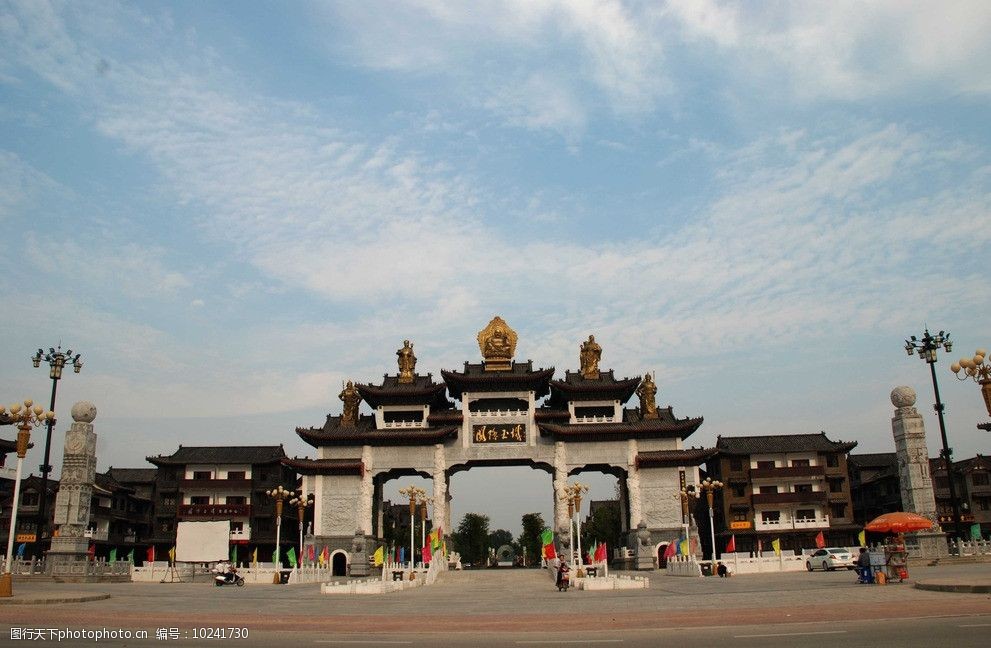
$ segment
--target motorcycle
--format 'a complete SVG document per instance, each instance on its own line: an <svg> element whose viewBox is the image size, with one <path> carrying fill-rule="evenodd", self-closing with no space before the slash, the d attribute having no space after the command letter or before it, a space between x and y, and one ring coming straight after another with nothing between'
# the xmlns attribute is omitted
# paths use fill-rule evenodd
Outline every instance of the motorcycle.
<svg viewBox="0 0 991 648"><path fill-rule="evenodd" d="M215 577L215 585L219 587L225 585L235 585L239 587L244 586L245 582L244 578L236 573L236 571L229 571L222 574L217 574Z"/></svg>
<svg viewBox="0 0 991 648"><path fill-rule="evenodd" d="M567 591L570 583L570 570L565 569L559 572L557 580L557 587L559 591Z"/></svg>

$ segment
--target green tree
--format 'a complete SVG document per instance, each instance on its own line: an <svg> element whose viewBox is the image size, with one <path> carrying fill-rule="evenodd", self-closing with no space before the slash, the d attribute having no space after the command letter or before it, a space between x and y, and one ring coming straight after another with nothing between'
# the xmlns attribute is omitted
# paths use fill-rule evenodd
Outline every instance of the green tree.
<svg viewBox="0 0 991 648"><path fill-rule="evenodd" d="M452 542L461 556L463 562L467 562L476 565L484 565L488 555L489 527L489 517L478 513L467 513L460 522L457 530L452 536Z"/></svg>
<svg viewBox="0 0 991 648"><path fill-rule="evenodd" d="M518 541L519 546L526 557L526 561L528 565L539 564L542 549L541 532L547 526L540 513L527 513L522 516L522 531Z"/></svg>
<svg viewBox="0 0 991 648"><path fill-rule="evenodd" d="M583 549L590 547L592 542L606 542L610 548L615 548L624 544L621 538L622 533L619 501L610 501L605 505L599 506L594 514L582 528L582 545Z"/></svg>
<svg viewBox="0 0 991 648"><path fill-rule="evenodd" d="M503 545L513 545L513 537L510 531L502 529L497 529L497 530L490 532L488 536L488 547L494 550L498 550Z"/></svg>

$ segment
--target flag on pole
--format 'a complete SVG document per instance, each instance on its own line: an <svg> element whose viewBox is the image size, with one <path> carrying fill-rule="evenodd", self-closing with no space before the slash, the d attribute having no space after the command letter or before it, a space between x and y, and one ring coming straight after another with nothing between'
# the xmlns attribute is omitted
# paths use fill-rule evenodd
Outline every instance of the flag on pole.
<svg viewBox="0 0 991 648"><path fill-rule="evenodd" d="M775 555L781 556L781 547L780 538L775 538L777 539L772 540L771 545Z"/></svg>
<svg viewBox="0 0 991 648"><path fill-rule="evenodd" d="M256 546L252 554L252 565L257 565L258 561L258 549Z"/></svg>
<svg viewBox="0 0 991 648"><path fill-rule="evenodd" d="M155 562L155 549L154 544L147 549L146 554L146 561L151 563Z"/></svg>
<svg viewBox="0 0 991 648"><path fill-rule="evenodd" d="M437 529L433 531L432 548L435 551L441 548L442 540L442 527L438 527Z"/></svg>
<svg viewBox="0 0 991 648"><path fill-rule="evenodd" d="M316 562L316 558L315 545L307 545L307 560L311 563Z"/></svg>
<svg viewBox="0 0 991 648"><path fill-rule="evenodd" d="M376 550L373 555L374 563L375 566L381 566L384 562L384 546L379 546ZM321 555L321 561L323 558L322 553Z"/></svg>
<svg viewBox="0 0 991 648"><path fill-rule="evenodd" d="M89 559L91 560L95 560L95 556L96 550L95 543L91 542L88 549L87 554Z"/></svg>
<svg viewBox="0 0 991 648"><path fill-rule="evenodd" d="M815 543L817 548L824 548L826 545L826 540L825 542L823 531L820 530L818 534L816 535L815 539Z"/></svg>
<svg viewBox="0 0 991 648"><path fill-rule="evenodd" d="M276 568L281 567L281 563L279 557L278 546L273 551L271 560L273 564Z"/></svg>
<svg viewBox="0 0 991 648"><path fill-rule="evenodd" d="M981 525L978 523L976 523L971 526L970 530L971 540L982 540Z"/></svg>
<svg viewBox="0 0 991 648"><path fill-rule="evenodd" d="M542 552L543 556L548 559L556 558L556 551L554 545L554 533L550 528L546 528L541 532Z"/></svg>
<svg viewBox="0 0 991 648"><path fill-rule="evenodd" d="M543 557L549 560L557 558L556 548L553 542L545 545L542 547Z"/></svg>
<svg viewBox="0 0 991 648"><path fill-rule="evenodd" d="M290 547L286 555L291 567L297 567L297 558L295 550L295 547Z"/></svg>
<svg viewBox="0 0 991 648"><path fill-rule="evenodd" d="M330 554L328 546L324 546L322 550L320 555L321 563L325 565L330 562Z"/></svg>
<svg viewBox="0 0 991 648"><path fill-rule="evenodd" d="M593 542L588 549L587 553L590 559L590 562L593 562L595 559L597 548L597 543Z"/></svg>
<svg viewBox="0 0 991 648"><path fill-rule="evenodd" d="M763 549L762 539L758 537L757 544L757 554L759 557L762 553Z"/></svg>
<svg viewBox="0 0 991 648"><path fill-rule="evenodd" d="M116 547L112 549L111 549L108 560L108 562L115 562L117 559L117 549Z"/></svg>
<svg viewBox="0 0 991 648"><path fill-rule="evenodd" d="M174 546L169 550L168 554L170 562L170 563L174 564L175 562L176 551L176 547Z"/></svg>
<svg viewBox="0 0 991 648"><path fill-rule="evenodd" d="M677 545L677 541L671 541L667 546L664 553L664 558L667 559L674 557L676 555Z"/></svg>
<svg viewBox="0 0 991 648"><path fill-rule="evenodd" d="M405 563L405 548L401 546L399 553L399 563Z"/></svg>
<svg viewBox="0 0 991 648"><path fill-rule="evenodd" d="M128 560L133 566L134 562L134 549L132 548L128 555Z"/></svg>
<svg viewBox="0 0 991 648"><path fill-rule="evenodd" d="M24 555L26 550L26 543L21 543L18 547L16 554L17 558L19 559L23 558Z"/></svg>
<svg viewBox="0 0 991 648"><path fill-rule="evenodd" d="M237 549L237 545L232 545L230 553L230 561L233 565L237 565L237 556L238 552Z"/></svg>
<svg viewBox="0 0 991 648"><path fill-rule="evenodd" d="M736 551L735 540L735 534L733 534L730 539L726 546L725 553L733 553Z"/></svg>
<svg viewBox="0 0 991 648"><path fill-rule="evenodd" d="M429 563L431 557L430 550L428 546L423 546L421 549L421 559L423 563Z"/></svg>
<svg viewBox="0 0 991 648"><path fill-rule="evenodd" d="M607 557L607 543L601 543L597 545L595 554L594 558L596 562L602 562L606 561Z"/></svg>
<svg viewBox="0 0 991 648"><path fill-rule="evenodd" d="M867 531L863 530L858 533L858 541L860 546L862 547L866 547L866 532Z"/></svg>

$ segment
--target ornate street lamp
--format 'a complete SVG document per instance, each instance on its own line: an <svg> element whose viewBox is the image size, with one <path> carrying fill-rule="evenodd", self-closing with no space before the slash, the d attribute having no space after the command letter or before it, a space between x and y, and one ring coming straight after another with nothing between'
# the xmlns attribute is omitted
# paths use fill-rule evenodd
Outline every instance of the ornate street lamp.
<svg viewBox="0 0 991 648"><path fill-rule="evenodd" d="M50 365L50 377L52 381L52 387L49 411L54 412L58 382L62 376L63 370L66 366L71 365L75 373L79 374L83 365L77 352L74 356L72 349L62 352L60 344L57 348L50 348L46 354L40 347L35 355L31 357L32 363L35 368L40 367L42 360ZM52 432L56 421L54 417L47 422L47 429L44 450L44 460L40 467L42 481L39 501L36 547L40 556L42 549L42 544L47 533L48 521L47 511L48 477L53 468L49 463Z"/></svg>
<svg viewBox="0 0 991 648"><path fill-rule="evenodd" d="M409 498L410 526L410 571L412 572L415 564L414 551L414 544L415 514L417 505L426 494L426 491L414 485L411 485L399 490L399 494Z"/></svg>
<svg viewBox="0 0 991 648"><path fill-rule="evenodd" d="M707 501L709 512L710 529L711 539L711 560L714 565L716 558L716 549L714 527L714 512L713 503L715 491L720 489L725 485L719 481L714 481L709 478L707 478L699 484L699 488L700 492L705 494Z"/></svg>
<svg viewBox="0 0 991 648"><path fill-rule="evenodd" d="M299 531L299 555L296 562L297 568L302 560L303 552L303 538L305 511L309 507L313 505L314 501L314 495L312 494L304 497L301 490L299 494L292 498L288 503L297 507Z"/></svg>
<svg viewBox="0 0 991 648"><path fill-rule="evenodd" d="M280 544L281 538L281 520L284 500L291 498L294 492L286 489L282 485L278 485L276 488L266 491L267 495L275 500L276 510L276 537L275 560L276 578L278 578L278 572L281 567L281 548Z"/></svg>
<svg viewBox="0 0 991 648"><path fill-rule="evenodd" d="M941 330L933 337L927 327L921 340L917 339L914 335L905 341L905 349L908 355L912 355L917 351L920 358L928 364L930 369L936 402L934 408L937 413L943 448L941 454L943 458L949 486L949 492L954 520L954 528L956 537L961 538L960 521L960 509L957 497L952 468L952 451L948 444L943 414L944 408L940 398L937 379L934 366L937 359L936 351L941 347L945 348L946 352L951 352L952 342L949 334Z"/></svg>
<svg viewBox="0 0 991 648"><path fill-rule="evenodd" d="M988 415L991 416L991 361L986 361L987 353L985 349L977 349L972 358L961 358L957 363L953 363L950 368L959 380L972 380L980 385ZM991 431L991 423L977 425L982 430Z"/></svg>
<svg viewBox="0 0 991 648"><path fill-rule="evenodd" d="M589 487L582 483L577 482L564 487L564 493L561 498L568 503L569 515L569 525L573 525L575 529L575 534L571 533L572 526L569 526L569 552L571 561L577 563L579 569L582 565L581 550L580 525L580 511L582 495L588 491ZM575 560L575 551L577 545L578 560Z"/></svg>
<svg viewBox="0 0 991 648"><path fill-rule="evenodd" d="M691 555L690 529L692 504L700 495L694 484L690 484L681 489L679 494L681 499L683 519L685 530L685 534L689 555Z"/></svg>
<svg viewBox="0 0 991 648"><path fill-rule="evenodd" d="M10 406L10 414L6 416L6 408L0 405L0 415L11 423L17 425L18 431L16 441L17 464L12 503L10 525L9 529L4 572L0 578L0 597L12 597L12 579L11 568L16 528L16 521L20 495L20 490L23 462L29 445L31 428L45 422L50 422L54 420L54 413L50 411L45 411L41 405L34 405L32 400L26 400L22 403L16 403Z"/></svg>

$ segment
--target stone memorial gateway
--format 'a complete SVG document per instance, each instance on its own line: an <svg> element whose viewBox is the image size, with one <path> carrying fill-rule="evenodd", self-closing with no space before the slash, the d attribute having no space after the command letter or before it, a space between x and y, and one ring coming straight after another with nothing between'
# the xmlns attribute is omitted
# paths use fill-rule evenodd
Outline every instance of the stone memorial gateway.
<svg viewBox="0 0 991 648"><path fill-rule="evenodd" d="M580 346L580 370L555 380L555 368L534 368L532 361L516 362L517 333L497 316L476 336L483 360L479 363L465 362L463 371L443 370L440 381L416 372L417 357L408 339L397 353L399 372L376 385L347 382L339 396L344 405L341 415L328 414L323 427L296 429L297 434L316 449L316 458L284 460L304 476L304 492L314 494L314 543L349 553L352 576L367 574L367 562L353 557L374 552L374 540L382 536L383 487L389 480L414 475L432 480L433 519L447 534L451 531L449 482L452 474L480 466L528 466L551 473L554 492L554 524L558 542L567 547L569 528L567 505L562 500L568 477L584 472L602 472L619 478L622 518L628 546L637 550L637 566L652 567L657 546L677 535L682 528L680 490L684 482L698 483L698 466L713 452L684 448L684 440L699 428L703 418L676 419L671 409L655 406L656 387L651 376L617 379L611 370L599 370L602 349L592 335ZM374 411L370 416L358 413L362 400ZM638 408L623 407L636 393L640 401ZM645 547L641 539L644 528L650 537Z"/></svg>

